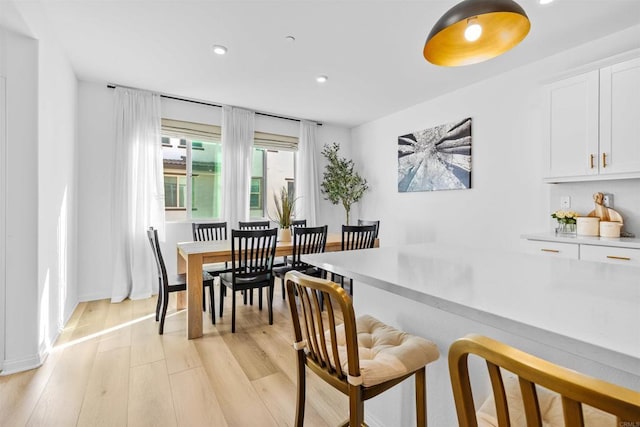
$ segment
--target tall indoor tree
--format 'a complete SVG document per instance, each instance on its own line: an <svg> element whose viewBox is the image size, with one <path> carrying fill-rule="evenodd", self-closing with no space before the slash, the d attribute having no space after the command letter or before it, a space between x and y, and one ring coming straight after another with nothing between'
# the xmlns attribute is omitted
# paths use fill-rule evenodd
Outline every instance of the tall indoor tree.
<svg viewBox="0 0 640 427"><path fill-rule="evenodd" d="M340 147L338 143L330 144L325 144L321 153L327 159L328 163L325 168L321 185L321 190L325 200L329 200L333 205L341 203L345 210L346 216L346 224L349 225L351 208L352 204L361 200L368 187L367 180L363 178L354 169L354 162L338 155Z"/></svg>

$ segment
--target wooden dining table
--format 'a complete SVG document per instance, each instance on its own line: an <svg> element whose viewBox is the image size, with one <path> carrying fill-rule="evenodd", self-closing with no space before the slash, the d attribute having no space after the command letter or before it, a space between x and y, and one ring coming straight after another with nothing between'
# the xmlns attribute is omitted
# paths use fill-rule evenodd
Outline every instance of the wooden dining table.
<svg viewBox="0 0 640 427"><path fill-rule="evenodd" d="M183 242L177 243L177 263L178 273L186 273L187 291L178 293L178 308L187 308L187 339L202 338L203 332L202 300L203 296L202 270L204 264L227 262L231 261L231 239L223 241L209 241ZM341 241L342 237L340 233L328 233L325 249L326 252L340 251L342 247ZM276 248L276 257L292 256L293 245L292 241L284 242L278 240ZM379 242L376 238L376 247Z"/></svg>

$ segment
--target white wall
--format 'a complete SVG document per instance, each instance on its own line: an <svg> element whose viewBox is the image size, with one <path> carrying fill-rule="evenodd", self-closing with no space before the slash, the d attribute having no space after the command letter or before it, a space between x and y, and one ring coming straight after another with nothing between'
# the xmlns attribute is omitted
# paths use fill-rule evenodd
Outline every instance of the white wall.
<svg viewBox="0 0 640 427"><path fill-rule="evenodd" d="M6 242L6 305L2 309L5 316L5 336L4 373L39 365L38 343L37 246L37 228L38 208L37 197L38 173L37 169L38 107L37 92L38 48L35 40L0 29L0 63L3 69L0 73L6 77L7 103L7 135Z"/></svg>
<svg viewBox="0 0 640 427"><path fill-rule="evenodd" d="M112 199L113 151L115 136L113 113L113 90L107 88L105 83L80 82L78 90L78 231L78 296L81 301L111 297L111 266L110 216ZM221 125L221 109L214 107L162 98L162 114L165 118L217 125ZM169 222L166 227L165 241L161 245L169 275L176 271L175 242L192 240L191 222ZM256 131L298 136L299 122L256 115ZM319 151L324 143L339 142L348 148L350 140L349 129L326 124L318 128ZM334 230L338 230L342 220L342 212L340 207L321 201L319 217ZM324 160L318 150L318 160Z"/></svg>
<svg viewBox="0 0 640 427"><path fill-rule="evenodd" d="M519 236L524 233L550 230L549 214L558 207L551 195L551 186L542 182L543 137L542 130L544 103L541 87L552 78L575 68L640 46L640 25L624 31L503 74L490 79L360 126L352 130L353 154L357 163L362 164L371 189L361 203L361 217L381 220L380 237L383 245L428 241L447 242L473 247L520 249L522 243ZM402 193L397 192L397 136L461 119L472 116L472 190ZM636 225L640 210L627 197L627 185L612 181L598 187L621 196L616 202ZM588 190L577 190L577 186L561 184L556 188L564 195L575 195L576 203Z"/></svg>

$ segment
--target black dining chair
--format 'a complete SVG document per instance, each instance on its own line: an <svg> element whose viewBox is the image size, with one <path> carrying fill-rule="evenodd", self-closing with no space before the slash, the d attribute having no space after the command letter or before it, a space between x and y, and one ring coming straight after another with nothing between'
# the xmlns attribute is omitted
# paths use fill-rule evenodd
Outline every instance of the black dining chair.
<svg viewBox="0 0 640 427"><path fill-rule="evenodd" d="M221 287L220 292L220 318L223 314L223 287L230 288L232 295L232 333L235 333L236 307L236 291L251 291L255 289L259 289L259 309L262 310L262 288L267 288L269 324L273 324L273 274L272 270L277 241L277 228L262 230L231 230L231 271L220 274Z"/></svg>
<svg viewBox="0 0 640 427"><path fill-rule="evenodd" d="M214 222L212 223L192 223L192 232L194 241L216 241L227 240L227 222ZM227 270L227 263L203 264L203 270L206 271L214 277ZM209 290L211 313L214 313L214 285L208 286ZM205 299L207 285L203 289L203 310L206 310L206 297ZM215 323L215 316L212 315L212 322Z"/></svg>
<svg viewBox="0 0 640 427"><path fill-rule="evenodd" d="M158 293L158 299L156 307L156 315L155 320L160 321L159 330L159 334L163 335L165 317L169 300L169 293L186 290L186 274L179 274L169 280L159 244L157 230L151 226L147 231L147 235L153 252L157 267L159 288ZM214 277L205 271L203 271L203 286L207 285L213 288ZM212 316L213 322L215 325L215 315L213 295L212 293Z"/></svg>
<svg viewBox="0 0 640 427"><path fill-rule="evenodd" d="M294 219L292 220L291 221L291 226L294 227L307 227L307 220L305 219Z"/></svg>
<svg viewBox="0 0 640 427"><path fill-rule="evenodd" d="M363 225L375 225L376 227L375 234L375 238L378 238L379 228L380 224L380 220L366 220L358 219L358 225L362 226Z"/></svg>
<svg viewBox="0 0 640 427"><path fill-rule="evenodd" d="M254 230L269 229L270 225L270 221L266 220L262 221L239 221L239 229L242 230Z"/></svg>
<svg viewBox="0 0 640 427"><path fill-rule="evenodd" d="M360 225L354 226L342 225L342 237L341 250L343 251L364 249L373 248L375 244L377 225ZM349 291L350 295L353 295L353 280L349 277ZM340 285L344 288L344 276L340 276ZM335 275L332 275L332 278L335 282Z"/></svg>
<svg viewBox="0 0 640 427"><path fill-rule="evenodd" d="M316 277L322 277L322 270L301 261L301 255L305 254L320 253L324 252L326 244L328 225L318 227L293 227L292 246L292 257L290 263L284 266L273 268L274 276L280 278L282 282L282 298L285 299L285 286L284 277L287 272L294 270L304 272L302 273Z"/></svg>

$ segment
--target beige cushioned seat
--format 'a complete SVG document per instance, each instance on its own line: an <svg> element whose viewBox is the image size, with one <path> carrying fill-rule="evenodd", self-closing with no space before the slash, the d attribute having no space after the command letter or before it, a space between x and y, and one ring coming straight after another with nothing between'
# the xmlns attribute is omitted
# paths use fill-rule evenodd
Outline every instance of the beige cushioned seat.
<svg viewBox="0 0 640 427"><path fill-rule="evenodd" d="M356 319L356 327L358 335L358 347L361 373L363 386L368 387L379 384L391 379L400 377L416 370L439 358L439 352L436 344L426 339L403 332L383 323L370 315L364 315ZM336 329L339 357L342 362L342 369L347 373L347 353L344 329L342 325ZM324 338L330 343L330 336L327 331ZM329 357L333 367L335 367L333 358L330 353Z"/></svg>
<svg viewBox="0 0 640 427"><path fill-rule="evenodd" d="M565 427L562 405L562 399L560 395L542 387L536 386L543 427ZM504 382L510 421L513 427L527 426L522 400L522 396L517 377L504 375ZM617 427L616 417L611 414L604 412L585 404L583 408L585 427ZM482 405L477 412L478 427L498 427L494 399L492 394Z"/></svg>

